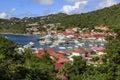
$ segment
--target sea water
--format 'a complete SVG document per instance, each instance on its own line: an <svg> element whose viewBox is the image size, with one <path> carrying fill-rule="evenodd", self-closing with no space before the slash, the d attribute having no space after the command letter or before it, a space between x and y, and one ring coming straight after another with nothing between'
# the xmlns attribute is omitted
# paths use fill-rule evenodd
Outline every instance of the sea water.
<svg viewBox="0 0 120 80"><path fill-rule="evenodd" d="M37 48L41 47L40 46L40 45L36 36L25 35L21 35L7 34L3 34L1 35L8 39L19 45L24 45L22 46L29 44L31 42L35 43L34 44L34 47Z"/></svg>

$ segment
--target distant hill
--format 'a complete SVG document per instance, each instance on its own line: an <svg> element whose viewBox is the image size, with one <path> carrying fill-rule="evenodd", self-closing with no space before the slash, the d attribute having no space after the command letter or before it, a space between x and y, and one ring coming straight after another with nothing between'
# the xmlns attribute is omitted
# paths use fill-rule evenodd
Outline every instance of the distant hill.
<svg viewBox="0 0 120 80"><path fill-rule="evenodd" d="M12 31L15 33L19 33L17 32L22 33L24 31L26 24L32 23L36 23L37 22L41 27L43 24L54 23L61 23L61 26L64 26L65 28L72 27L87 27L91 29L95 27L96 26L102 25L109 26L111 28L115 28L120 26L120 4L119 4L109 7L99 10L91 12L78 14L69 15L62 13L55 14L51 14L46 16L34 17L29 17L31 18L26 17L22 19L16 18L12 18L8 20L0 19L0 30L1 28L0 32L9 30L9 32L13 32ZM14 30L11 29L11 27L12 29L14 25ZM4 24L4 28L3 26Z"/></svg>
<svg viewBox="0 0 120 80"><path fill-rule="evenodd" d="M83 14L66 15L61 15L59 14L53 15L52 14L53 18L50 14L48 17L50 16L52 18L50 18L47 20L51 21L52 19L53 23L56 22L60 22L62 25L70 27L78 26L79 27L86 27L93 28L94 26L101 25L105 25L111 27L111 28L114 27L120 26L120 4L116 5L113 5L115 6L105 8L100 10L95 11Z"/></svg>
<svg viewBox="0 0 120 80"><path fill-rule="evenodd" d="M0 24L10 23L9 22L9 20L5 19L0 19Z"/></svg>
<svg viewBox="0 0 120 80"><path fill-rule="evenodd" d="M86 27L93 28L95 26L101 25L105 25L111 27L113 27L120 26L120 4L119 4L109 7L99 10L91 12L79 14L69 15L63 13L53 14L47 16L39 17L32 18L33 21L41 21L41 20L45 23L61 23L63 26L68 27L77 27L75 26L82 27ZM27 19L30 20L30 19L31 18Z"/></svg>

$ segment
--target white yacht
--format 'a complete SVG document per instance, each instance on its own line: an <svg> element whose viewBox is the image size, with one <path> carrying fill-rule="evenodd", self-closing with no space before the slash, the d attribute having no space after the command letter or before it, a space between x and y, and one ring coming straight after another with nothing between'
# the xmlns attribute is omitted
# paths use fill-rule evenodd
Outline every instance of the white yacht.
<svg viewBox="0 0 120 80"><path fill-rule="evenodd" d="M59 49L66 49L66 47L59 47Z"/></svg>

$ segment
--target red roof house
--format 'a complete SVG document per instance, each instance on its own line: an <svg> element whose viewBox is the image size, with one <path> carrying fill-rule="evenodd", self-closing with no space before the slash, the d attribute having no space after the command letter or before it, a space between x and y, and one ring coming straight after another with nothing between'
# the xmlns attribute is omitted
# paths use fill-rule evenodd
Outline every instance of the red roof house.
<svg viewBox="0 0 120 80"><path fill-rule="evenodd" d="M74 52L82 54L83 52L84 54L84 51L80 49L75 49Z"/></svg>
<svg viewBox="0 0 120 80"><path fill-rule="evenodd" d="M55 70L58 70L62 68L63 64L60 63L56 63L54 67Z"/></svg>
<svg viewBox="0 0 120 80"><path fill-rule="evenodd" d="M44 49L40 49L39 48L38 53L44 53Z"/></svg>
<svg viewBox="0 0 120 80"><path fill-rule="evenodd" d="M43 57L38 53L35 53L34 55L39 58Z"/></svg>
<svg viewBox="0 0 120 80"><path fill-rule="evenodd" d="M65 58L59 58L59 60L55 62L58 63L62 63L69 62L71 61Z"/></svg>

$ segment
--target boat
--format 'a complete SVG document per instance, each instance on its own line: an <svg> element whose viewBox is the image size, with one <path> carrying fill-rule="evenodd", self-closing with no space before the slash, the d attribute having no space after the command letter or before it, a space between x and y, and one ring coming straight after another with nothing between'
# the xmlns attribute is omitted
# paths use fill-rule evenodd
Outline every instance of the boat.
<svg viewBox="0 0 120 80"><path fill-rule="evenodd" d="M30 48L34 47L34 43L32 42L30 42L22 47L26 48Z"/></svg>
<svg viewBox="0 0 120 80"><path fill-rule="evenodd" d="M66 49L66 47L59 47L59 49Z"/></svg>
<svg viewBox="0 0 120 80"><path fill-rule="evenodd" d="M38 49L36 48L31 48L33 54L34 53L38 53Z"/></svg>
<svg viewBox="0 0 120 80"><path fill-rule="evenodd" d="M74 48L70 46L68 47L66 48L68 49L72 49Z"/></svg>
<svg viewBox="0 0 120 80"><path fill-rule="evenodd" d="M57 46L53 44L48 47L53 48Z"/></svg>
<svg viewBox="0 0 120 80"><path fill-rule="evenodd" d="M48 39L45 39L45 44L49 45L50 43L51 45L52 41Z"/></svg>

